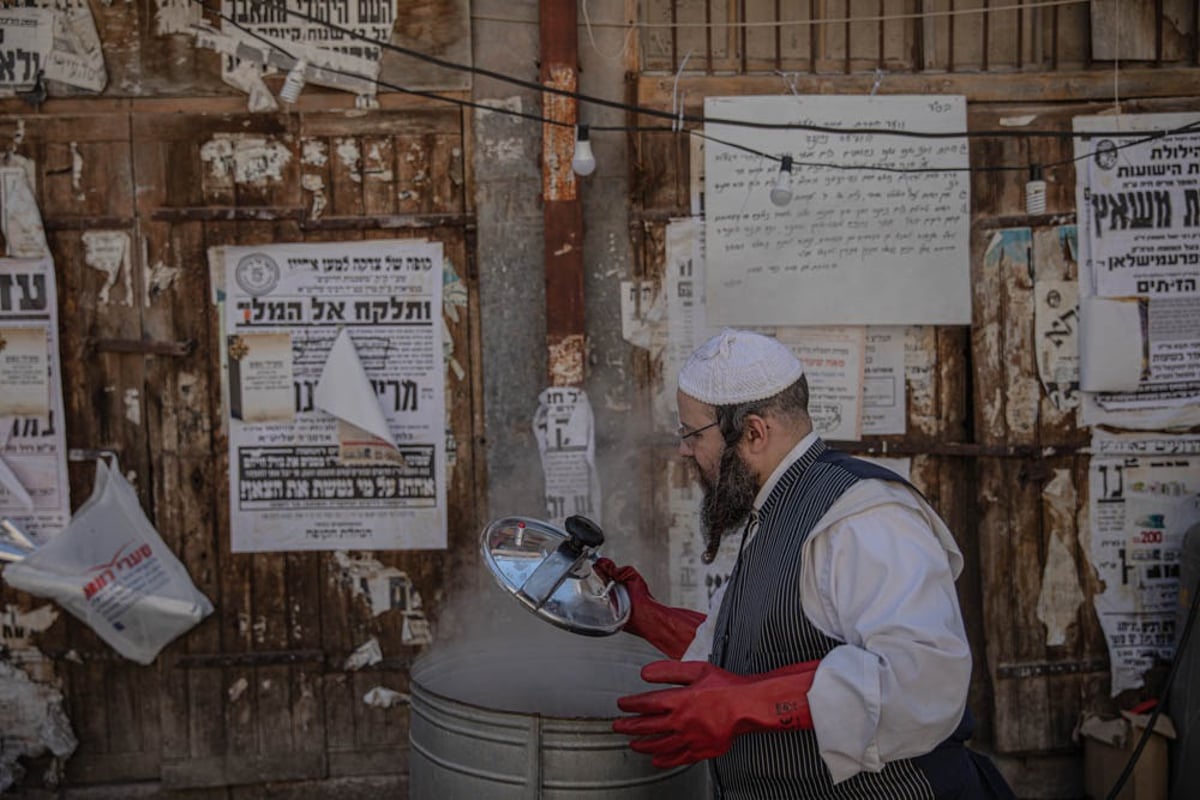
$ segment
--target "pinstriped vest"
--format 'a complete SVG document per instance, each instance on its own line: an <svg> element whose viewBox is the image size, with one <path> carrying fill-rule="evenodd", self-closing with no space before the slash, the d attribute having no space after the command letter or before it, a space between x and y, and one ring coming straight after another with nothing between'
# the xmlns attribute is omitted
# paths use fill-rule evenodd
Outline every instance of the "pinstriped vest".
<svg viewBox="0 0 1200 800"><path fill-rule="evenodd" d="M791 664L822 658L842 642L825 635L810 622L802 610L800 597L801 547L822 516L860 477L900 477L830 450L819 438L782 476L757 514L758 532L739 557L717 617L711 663L736 674L760 674ZM749 733L735 738L729 752L711 761L718 796L724 800L784 800L791 798L827 800L929 800L935 796L927 778L910 760L889 762L881 773L861 773L835 786L819 754L815 731L809 730Z"/></svg>

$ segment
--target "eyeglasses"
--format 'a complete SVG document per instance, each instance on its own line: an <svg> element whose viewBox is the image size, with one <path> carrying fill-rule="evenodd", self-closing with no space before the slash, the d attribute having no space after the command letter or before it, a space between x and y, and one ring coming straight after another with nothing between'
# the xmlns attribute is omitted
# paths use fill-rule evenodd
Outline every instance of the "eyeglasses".
<svg viewBox="0 0 1200 800"><path fill-rule="evenodd" d="M685 425L680 425L677 431L677 435L681 444L707 430L720 424L718 420L701 427L694 429L690 429Z"/></svg>

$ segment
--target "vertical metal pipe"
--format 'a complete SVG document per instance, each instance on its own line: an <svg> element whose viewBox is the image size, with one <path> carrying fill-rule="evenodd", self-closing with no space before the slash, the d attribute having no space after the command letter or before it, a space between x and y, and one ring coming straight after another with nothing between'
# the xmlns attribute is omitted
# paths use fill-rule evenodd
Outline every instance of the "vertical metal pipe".
<svg viewBox="0 0 1200 800"><path fill-rule="evenodd" d="M542 166L544 209L544 252L549 386L581 386L584 379L585 353L583 248L583 220L577 180L571 168L578 114L577 100L559 94L543 93L543 115L548 121L543 123ZM576 0L539 0L540 80L547 87L574 92L578 89L578 49Z"/></svg>

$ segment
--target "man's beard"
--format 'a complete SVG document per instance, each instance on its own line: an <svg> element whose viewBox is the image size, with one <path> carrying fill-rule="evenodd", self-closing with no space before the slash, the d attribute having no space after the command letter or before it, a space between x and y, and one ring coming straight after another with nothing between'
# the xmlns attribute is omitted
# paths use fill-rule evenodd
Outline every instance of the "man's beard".
<svg viewBox="0 0 1200 800"><path fill-rule="evenodd" d="M705 492L701 508L701 519L706 542L706 548L701 560L708 565L716 558L723 535L741 525L752 511L758 487L750 469L734 447L726 447L720 459L715 484L701 472L700 479Z"/></svg>

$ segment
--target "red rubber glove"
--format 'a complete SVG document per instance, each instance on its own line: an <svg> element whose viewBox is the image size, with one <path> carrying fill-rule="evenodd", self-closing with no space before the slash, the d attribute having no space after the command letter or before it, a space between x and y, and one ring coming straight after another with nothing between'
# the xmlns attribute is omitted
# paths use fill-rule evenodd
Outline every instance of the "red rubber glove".
<svg viewBox="0 0 1200 800"><path fill-rule="evenodd" d="M688 609L667 606L655 600L644 579L636 569L630 566L618 567L608 558L599 558L593 565L593 571L606 581L614 581L624 586L630 598L631 610L630 617L622 630L643 638L670 658L679 659L684 654L694 638L696 630L706 618L704 614Z"/></svg>
<svg viewBox="0 0 1200 800"><path fill-rule="evenodd" d="M621 710L641 715L619 719L613 723L613 731L637 737L630 744L631 749L653 756L652 765L661 768L675 767L719 756L728 751L735 736L760 731L811 729L813 724L807 698L819 661L811 661L789 665L768 673L745 676L735 675L706 662L694 661L660 661L647 664L640 673L646 682L680 684L681 688L659 690L620 698L617 703Z"/></svg>

